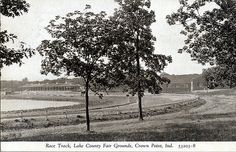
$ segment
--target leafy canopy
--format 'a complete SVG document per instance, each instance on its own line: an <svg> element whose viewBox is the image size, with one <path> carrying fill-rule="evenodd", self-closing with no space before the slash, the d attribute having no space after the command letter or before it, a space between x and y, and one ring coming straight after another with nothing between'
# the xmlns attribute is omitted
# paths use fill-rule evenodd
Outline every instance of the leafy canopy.
<svg viewBox="0 0 236 152"><path fill-rule="evenodd" d="M236 86L236 78L235 80L236 74L236 65L235 65L231 67L233 68L229 68L226 66L218 66L206 69L204 69L202 75L205 80L206 83L208 88L212 89L218 86L226 87L227 86L231 88Z"/></svg>
<svg viewBox="0 0 236 152"><path fill-rule="evenodd" d="M2 66L7 66L12 64L15 63L19 63L21 66L22 62L22 58L27 57L31 57L34 53L34 51L32 49L28 48L25 47L25 43L21 42L20 49L17 50L12 48L8 48L6 45L6 43L14 42L17 38L17 36L13 34L8 34L6 30L2 30L4 31L0 31L0 69L4 67ZM1 0L0 3L0 9L1 15L9 17L13 17L22 15L24 11L25 12L28 12L29 4L24 0Z"/></svg>
<svg viewBox="0 0 236 152"><path fill-rule="evenodd" d="M109 35L114 35L113 40L112 51L110 51L110 58L111 56L110 65L117 65L113 67L113 72L117 74L117 79L121 78L122 81L118 82L123 84L128 85L130 93L133 94L140 93L141 96L143 96L146 89L152 93L157 93L161 90L160 85L164 80L157 74L164 69L168 62L171 62L171 57L154 53L154 43L157 39L152 35L151 24L155 22L155 12L149 9L151 4L149 0L116 0L120 6L117 10L116 8L114 15L111 19L113 27L113 33Z"/></svg>
<svg viewBox="0 0 236 152"><path fill-rule="evenodd" d="M181 53L185 51L191 54L192 59L197 61L203 64L208 63L212 65L228 66L230 69L236 62L236 0L195 0L191 3L187 0L180 0L180 6L176 13L172 13L171 15L167 15L167 20L170 25L173 25L179 23L184 27L181 33L186 36L184 47L178 51ZM207 9L203 6L213 6L213 3L215 7L212 9Z"/></svg>
<svg viewBox="0 0 236 152"><path fill-rule="evenodd" d="M51 40L46 40L42 41L41 45L37 48L41 55L44 56L44 60L42 62L42 73L47 74L50 72L56 75L60 75L64 73L67 75L72 75L76 77L81 77L85 80L83 81L91 83L89 87L94 91L97 91L106 85L106 53L108 45L107 40L108 36L107 31L111 29L107 29L107 21L105 12L96 13L90 12L90 7L91 6L87 5L83 12L79 11L76 11L72 13L68 13L65 17L56 16L54 20L51 20L49 25L45 28L51 35L53 39Z"/></svg>
<svg viewBox="0 0 236 152"><path fill-rule="evenodd" d="M0 3L0 9L1 7L0 11L2 15L9 17L13 17L22 15L23 13L27 13L28 11L29 5L30 7L29 3L28 3L24 0L1 0Z"/></svg>

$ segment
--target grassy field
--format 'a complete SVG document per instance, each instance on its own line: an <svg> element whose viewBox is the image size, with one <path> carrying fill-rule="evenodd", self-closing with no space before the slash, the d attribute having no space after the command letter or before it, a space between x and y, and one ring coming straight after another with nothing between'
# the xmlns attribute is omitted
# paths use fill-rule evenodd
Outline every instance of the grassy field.
<svg viewBox="0 0 236 152"><path fill-rule="evenodd" d="M47 109L47 116L44 109L32 110L24 111L23 118L19 116L19 111L7 112L2 114L1 131L2 129L2 140L19 141L70 141L158 141L227 141L236 140L236 89L231 90L221 90L217 93L210 93L182 94L171 94L149 95L145 96L143 100L143 108L145 121L138 121L138 110L135 96L131 97L129 103L126 96L105 96L103 100L92 97L90 109L91 126L92 132L85 132L85 115L84 106L72 106Z"/></svg>

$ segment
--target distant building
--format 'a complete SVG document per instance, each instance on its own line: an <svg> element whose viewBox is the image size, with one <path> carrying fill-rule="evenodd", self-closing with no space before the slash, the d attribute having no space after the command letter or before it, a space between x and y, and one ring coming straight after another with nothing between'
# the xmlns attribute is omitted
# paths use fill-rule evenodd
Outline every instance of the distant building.
<svg viewBox="0 0 236 152"><path fill-rule="evenodd" d="M198 90L202 90L207 89L207 85L206 87L204 79L201 75L199 77L195 78L194 77L191 81L192 86L191 84L192 88L191 90L193 91Z"/></svg>
<svg viewBox="0 0 236 152"><path fill-rule="evenodd" d="M27 84L23 86L20 87L20 90L23 91L82 91L83 89L83 87L81 85L77 84L69 84L67 83L59 84L55 83L57 84Z"/></svg>
<svg viewBox="0 0 236 152"><path fill-rule="evenodd" d="M191 92L191 83L181 83L171 82L170 84L166 84L162 85L162 92L165 93L186 93Z"/></svg>
<svg viewBox="0 0 236 152"><path fill-rule="evenodd" d="M195 90L202 90L206 88L204 85L204 80L200 74L196 74L182 75L171 75L165 74L164 77L166 77L171 80L170 84L166 84L168 83L162 85L162 92L165 93L187 93L191 92Z"/></svg>

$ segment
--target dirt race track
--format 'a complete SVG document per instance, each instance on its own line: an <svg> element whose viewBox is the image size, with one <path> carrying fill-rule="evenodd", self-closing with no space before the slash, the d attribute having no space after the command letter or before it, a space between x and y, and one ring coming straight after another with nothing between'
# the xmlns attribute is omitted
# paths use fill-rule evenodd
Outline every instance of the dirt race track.
<svg viewBox="0 0 236 152"><path fill-rule="evenodd" d="M144 121L139 121L137 107L136 98L130 98L129 103L126 97L105 97L99 104L95 104L90 107L91 128L92 132L85 132L86 128L85 124L84 107L70 106L61 108L47 109L49 112L46 117L44 109L24 111L24 117L19 119L18 112L7 112L2 114L1 128L2 132L2 140L9 141L17 140L20 141L56 141L60 140L65 141L148 141L174 141L178 140L185 141L236 141L236 89L225 90L212 93L174 94L146 95L143 100Z"/></svg>

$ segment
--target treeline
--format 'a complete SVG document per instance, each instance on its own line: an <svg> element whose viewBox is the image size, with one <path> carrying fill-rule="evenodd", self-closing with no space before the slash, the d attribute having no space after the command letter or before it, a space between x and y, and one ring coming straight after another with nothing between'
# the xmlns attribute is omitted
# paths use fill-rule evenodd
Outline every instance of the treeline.
<svg viewBox="0 0 236 152"><path fill-rule="evenodd" d="M211 89L222 87L227 87L232 88L236 86L236 65L231 66L233 67L223 66L218 66L206 69L204 69L202 75L206 84L207 87Z"/></svg>

